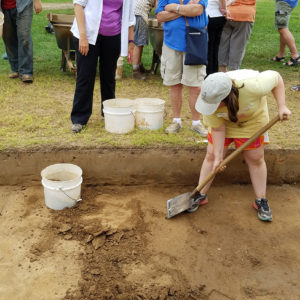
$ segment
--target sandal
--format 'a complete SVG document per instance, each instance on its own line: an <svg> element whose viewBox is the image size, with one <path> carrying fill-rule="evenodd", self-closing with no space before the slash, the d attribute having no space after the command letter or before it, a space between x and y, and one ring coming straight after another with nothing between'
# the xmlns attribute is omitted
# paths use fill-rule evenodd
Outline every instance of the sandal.
<svg viewBox="0 0 300 300"><path fill-rule="evenodd" d="M290 60L284 64L287 66L295 66L299 64L300 64L300 56L296 57L298 58L290 58Z"/></svg>
<svg viewBox="0 0 300 300"><path fill-rule="evenodd" d="M300 83L299 85L295 85L291 87L291 90L294 91L300 91Z"/></svg>
<svg viewBox="0 0 300 300"><path fill-rule="evenodd" d="M284 56L282 57L275 56L275 57L270 58L270 61L275 62L284 62L285 58Z"/></svg>

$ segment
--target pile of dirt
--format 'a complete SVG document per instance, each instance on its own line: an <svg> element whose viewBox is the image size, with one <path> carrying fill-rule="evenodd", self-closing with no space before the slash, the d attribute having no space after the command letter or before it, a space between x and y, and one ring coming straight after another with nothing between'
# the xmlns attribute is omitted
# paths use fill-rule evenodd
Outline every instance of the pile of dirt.
<svg viewBox="0 0 300 300"><path fill-rule="evenodd" d="M145 288L144 281L148 279L142 274L132 282L125 280L135 269L147 264L152 255L151 251L148 247L148 241L145 234L148 232L147 225L144 221L144 214L140 207L140 203L134 206L132 204L126 207L132 211L132 217L127 222L127 226L120 230L107 224L106 226L99 222L92 222L88 219L84 222L78 223L77 220L82 220L83 215L91 215L96 211L103 208L103 203L93 203L94 199L102 195L100 188L93 187L92 191L87 192L83 195L84 201L78 206L74 208L50 212L53 218L53 222L49 232L54 232L57 237L66 240L75 240L79 241L85 251L80 253L79 258L83 263L81 274L81 279L78 284L78 290L74 291L70 290L66 293L65 299L79 300L86 299L190 299L206 299L208 296L204 293L205 285L199 285L199 287L192 289L187 281L184 277L179 278L180 283L176 288L167 286L172 282L162 282L158 285L154 282L148 286L148 282ZM159 270L152 270L152 276L155 278L163 275L165 271L163 267ZM160 216L165 217L153 208L152 213ZM32 254L37 255L36 248L34 248ZM123 266L134 266L128 269ZM49 246L49 241L44 242ZM175 276L179 275L175 270Z"/></svg>

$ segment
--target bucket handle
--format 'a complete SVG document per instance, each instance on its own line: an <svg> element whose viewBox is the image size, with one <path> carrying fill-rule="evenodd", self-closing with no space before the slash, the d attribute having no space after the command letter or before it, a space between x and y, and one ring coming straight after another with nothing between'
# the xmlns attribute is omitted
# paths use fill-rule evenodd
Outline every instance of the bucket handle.
<svg viewBox="0 0 300 300"><path fill-rule="evenodd" d="M130 112L133 116L133 117L135 121L135 115L131 109Z"/></svg>
<svg viewBox="0 0 300 300"><path fill-rule="evenodd" d="M59 190L70 199L72 200L74 205L79 202L82 201L82 198L76 199L73 198L66 193L63 189L64 188L59 187L58 190Z"/></svg>

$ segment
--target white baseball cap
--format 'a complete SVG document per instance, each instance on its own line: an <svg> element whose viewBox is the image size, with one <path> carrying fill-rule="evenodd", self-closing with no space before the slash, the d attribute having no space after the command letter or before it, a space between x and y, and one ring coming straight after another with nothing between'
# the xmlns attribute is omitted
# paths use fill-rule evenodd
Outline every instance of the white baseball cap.
<svg viewBox="0 0 300 300"><path fill-rule="evenodd" d="M217 72L219 73L214 73L209 75L204 81L201 88L201 92L197 100L195 107L197 111L204 115L210 115L214 113L217 109L222 100L224 100L229 94L231 90L232 86L232 81L230 77L226 73L222 72Z"/></svg>

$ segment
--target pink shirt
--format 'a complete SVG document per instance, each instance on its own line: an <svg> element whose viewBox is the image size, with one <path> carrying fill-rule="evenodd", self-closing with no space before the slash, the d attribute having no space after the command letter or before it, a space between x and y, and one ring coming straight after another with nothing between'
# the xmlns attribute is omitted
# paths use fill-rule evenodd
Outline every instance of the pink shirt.
<svg viewBox="0 0 300 300"><path fill-rule="evenodd" d="M123 5L123 0L103 0L103 8L100 26L99 30L99 34L103 35L104 36L114 36L120 34L121 30L122 9Z"/></svg>

